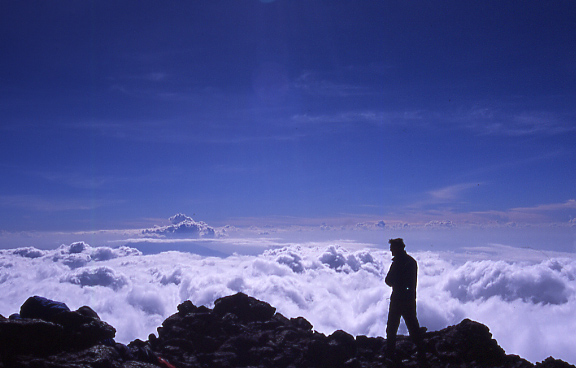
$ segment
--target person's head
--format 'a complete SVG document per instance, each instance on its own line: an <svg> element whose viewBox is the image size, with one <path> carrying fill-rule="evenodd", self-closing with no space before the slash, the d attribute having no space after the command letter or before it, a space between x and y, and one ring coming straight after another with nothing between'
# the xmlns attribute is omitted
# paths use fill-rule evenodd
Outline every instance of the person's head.
<svg viewBox="0 0 576 368"><path fill-rule="evenodd" d="M395 256L400 253L405 251L405 246L404 242L402 238L394 238L396 239L390 239L389 241L390 247L390 251L391 251L393 256Z"/></svg>

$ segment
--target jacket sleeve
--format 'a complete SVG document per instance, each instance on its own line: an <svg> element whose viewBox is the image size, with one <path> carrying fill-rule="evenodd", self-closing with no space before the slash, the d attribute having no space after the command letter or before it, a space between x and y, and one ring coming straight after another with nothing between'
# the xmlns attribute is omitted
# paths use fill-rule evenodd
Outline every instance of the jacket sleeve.
<svg viewBox="0 0 576 368"><path fill-rule="evenodd" d="M385 279L385 282L388 286L393 287L395 285L397 277L397 266L394 261L392 263Z"/></svg>

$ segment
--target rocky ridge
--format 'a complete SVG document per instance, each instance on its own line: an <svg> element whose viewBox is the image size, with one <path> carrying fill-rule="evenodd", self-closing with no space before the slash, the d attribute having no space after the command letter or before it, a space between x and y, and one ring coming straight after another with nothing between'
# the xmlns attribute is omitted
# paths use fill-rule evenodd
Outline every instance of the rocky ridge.
<svg viewBox="0 0 576 368"><path fill-rule="evenodd" d="M166 319L158 329L157 335L151 334L147 341L135 340L127 346L113 342L114 328L96 317L84 316L71 312L51 321L36 319L11 320L0 316L0 367L45 368L152 368L157 367L196 368L215 367L228 368L237 367L280 368L299 367L338 368L391 367L395 365L386 358L385 339L381 337L353 336L340 330L327 336L313 330L313 326L304 318L286 318L266 302L239 293L218 299L212 309L186 301L178 306L178 312ZM517 355L507 355L493 338L486 325L466 319L459 324L442 330L425 333L426 366L431 368L440 367L566 368L575 366L551 357L535 365ZM418 367L415 346L408 337L398 336L397 353L402 362L397 364L406 367Z"/></svg>

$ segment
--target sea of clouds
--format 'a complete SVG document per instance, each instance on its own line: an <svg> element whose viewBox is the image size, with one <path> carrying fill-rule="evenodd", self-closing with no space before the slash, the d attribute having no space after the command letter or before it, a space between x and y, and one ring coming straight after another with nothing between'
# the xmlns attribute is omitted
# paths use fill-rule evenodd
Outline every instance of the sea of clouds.
<svg viewBox="0 0 576 368"><path fill-rule="evenodd" d="M354 335L384 336L390 290L383 281L391 262L390 252L358 242L345 241L291 242L284 245L268 241L267 245L254 245L258 239L210 239L198 244L198 239L180 240L175 244L169 239L132 240L117 246L92 246L82 241L60 246L55 249L39 249L32 246L0 250L0 314L6 316L19 311L20 306L29 296L38 295L65 302L72 310L88 304L105 320L117 329L117 340L126 343L136 338L145 339L185 300L211 307L217 298L241 291L271 304L287 317L303 316L313 324L315 330L328 334L340 328ZM510 354L517 354L533 362L552 356L572 363L576 363L576 342L573 338L576 328L576 260L571 253L548 253L505 246L492 245L459 253L447 251L410 251L419 264L418 313L421 324L431 330L437 330L469 318L488 325L501 346ZM407 333L403 324L399 333ZM228 251L215 252L219 247Z"/></svg>

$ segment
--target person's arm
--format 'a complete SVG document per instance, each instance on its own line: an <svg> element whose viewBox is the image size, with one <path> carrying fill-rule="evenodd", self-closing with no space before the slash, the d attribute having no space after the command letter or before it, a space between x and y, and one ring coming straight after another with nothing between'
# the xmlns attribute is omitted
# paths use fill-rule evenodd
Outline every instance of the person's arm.
<svg viewBox="0 0 576 368"><path fill-rule="evenodd" d="M389 286L392 287L395 285L397 277L397 265L396 267L394 260L392 263L385 279L385 283Z"/></svg>

